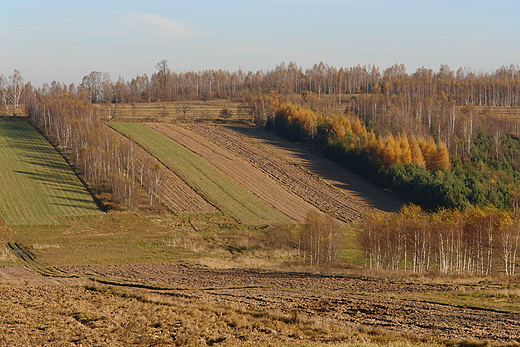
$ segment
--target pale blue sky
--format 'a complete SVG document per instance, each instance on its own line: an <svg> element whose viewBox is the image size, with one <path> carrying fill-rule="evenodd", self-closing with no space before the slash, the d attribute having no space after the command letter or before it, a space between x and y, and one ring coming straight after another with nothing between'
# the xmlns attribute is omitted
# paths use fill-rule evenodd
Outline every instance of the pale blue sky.
<svg viewBox="0 0 520 347"><path fill-rule="evenodd" d="M79 83L83 77L92 71L108 72L114 81L120 76L127 80L144 73L153 74L157 62L165 58L173 71L194 71L216 69L253 71L274 69L278 63L294 61L305 69L320 61L338 68L372 64L384 69L396 63L404 63L409 73L422 66L437 70L441 64L448 64L454 71L460 67L470 67L477 71L493 71L504 65L520 64L520 1L516 0L414 0L241 0L197 0L183 1L149 0L92 0L86 1L60 0L4 0L0 6L0 74L11 75L14 69L20 70L24 79L37 86L55 80L66 83Z"/></svg>

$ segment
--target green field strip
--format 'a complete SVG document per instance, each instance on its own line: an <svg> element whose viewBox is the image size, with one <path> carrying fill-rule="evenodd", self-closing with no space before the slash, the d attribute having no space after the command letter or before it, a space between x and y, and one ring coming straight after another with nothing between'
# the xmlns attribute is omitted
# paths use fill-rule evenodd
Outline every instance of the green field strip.
<svg viewBox="0 0 520 347"><path fill-rule="evenodd" d="M63 216L82 216L102 213L94 202L92 198L80 181L62 157L47 140L28 123L15 121L0 121L0 216L8 225L48 225L59 224L54 217Z"/></svg>
<svg viewBox="0 0 520 347"><path fill-rule="evenodd" d="M250 225L288 223L290 220L260 200L238 183L205 159L189 150L183 146L143 124L135 123L110 123L114 129L131 138L152 154L166 166L180 177L189 185L209 202L226 212L242 223Z"/></svg>

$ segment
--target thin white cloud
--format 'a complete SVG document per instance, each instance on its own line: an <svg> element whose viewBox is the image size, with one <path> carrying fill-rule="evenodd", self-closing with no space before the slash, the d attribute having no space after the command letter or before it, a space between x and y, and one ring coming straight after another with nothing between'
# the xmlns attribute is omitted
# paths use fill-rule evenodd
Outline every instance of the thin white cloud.
<svg viewBox="0 0 520 347"><path fill-rule="evenodd" d="M20 31L26 31L49 32L57 32L66 33L89 34L99 35L120 36L131 36L131 35L123 33L107 32L85 31L74 30L62 29L56 29L34 28L12 27L8 27L0 26L0 29Z"/></svg>
<svg viewBox="0 0 520 347"><path fill-rule="evenodd" d="M186 40L195 36L195 31L185 25L179 23L170 18L154 14L140 13L130 13L130 17L134 19L133 25L139 28L140 30L154 34L167 35Z"/></svg>

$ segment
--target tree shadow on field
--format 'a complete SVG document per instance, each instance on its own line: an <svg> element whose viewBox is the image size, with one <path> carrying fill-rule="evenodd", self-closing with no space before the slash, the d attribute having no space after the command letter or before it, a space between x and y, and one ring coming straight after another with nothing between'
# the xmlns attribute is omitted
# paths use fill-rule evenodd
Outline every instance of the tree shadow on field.
<svg viewBox="0 0 520 347"><path fill-rule="evenodd" d="M52 200L61 199L62 203L48 202L52 204L91 210L100 210L96 207L96 202L88 192L87 188L81 182L65 159L34 126L26 122L20 121L5 121L0 123L0 144L6 149L7 153L13 153L11 160L18 160L18 163L11 168L12 172L23 176L36 184L47 187L47 197Z"/></svg>
<svg viewBox="0 0 520 347"><path fill-rule="evenodd" d="M227 128L254 140L258 140L260 144L264 144L278 148L277 153L282 152L289 152L292 157L287 159L293 160L308 170L318 175L336 187L347 192L348 194L356 197L370 206L383 211L390 212L394 212L399 210L403 202L393 197L362 177L351 172L339 165L327 159L317 150L313 150L298 143L292 142L262 128L237 125L226 125Z"/></svg>
<svg viewBox="0 0 520 347"><path fill-rule="evenodd" d="M61 180L55 176L49 174L34 172L16 170L13 172L27 176L30 179L34 181L38 181L48 185L55 185L57 190L63 187L71 187L68 191L74 191L75 184L70 180Z"/></svg>
<svg viewBox="0 0 520 347"><path fill-rule="evenodd" d="M63 203L57 202L51 203L52 205L83 210L90 211L99 211L99 210L92 200L88 199L75 198L65 197L61 196L51 195L51 197L57 199L64 200L64 202Z"/></svg>

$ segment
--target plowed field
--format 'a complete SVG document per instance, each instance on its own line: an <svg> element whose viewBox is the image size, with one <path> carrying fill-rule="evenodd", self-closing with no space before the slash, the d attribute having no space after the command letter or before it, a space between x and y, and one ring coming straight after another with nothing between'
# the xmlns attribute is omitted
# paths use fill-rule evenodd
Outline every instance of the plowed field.
<svg viewBox="0 0 520 347"><path fill-rule="evenodd" d="M150 265L96 266L81 266L61 267L62 271L79 274L88 272L106 276L137 281L162 283L185 289L181 289L161 292L166 295L173 295L227 307L231 306L256 311L276 311L296 315L302 319L315 319L337 327L357 327L361 325L406 334L421 336L433 336L448 339L483 339L498 342L520 342L520 313L515 313L426 302L392 297L390 294L446 292L457 288L447 285L431 285L372 279L288 273L262 273L239 270L209 270L192 268L178 265L155 264Z"/></svg>
<svg viewBox="0 0 520 347"><path fill-rule="evenodd" d="M291 222L288 218L255 196L234 179L207 160L188 149L180 143L142 124L134 123L112 123L112 127L124 134L132 138L140 145L150 152L166 166L173 171L209 202L221 210L226 212L242 223L250 225L273 224L282 224Z"/></svg>
<svg viewBox="0 0 520 347"><path fill-rule="evenodd" d="M249 162L204 137L197 134L179 125L152 123L149 126L184 146L188 149L204 158L235 180L261 200L286 216L297 222L303 223L308 212L316 208L295 194L286 189L275 180L256 168Z"/></svg>
<svg viewBox="0 0 520 347"><path fill-rule="evenodd" d="M270 138L266 131L234 126L232 130L217 126L200 124L178 125L163 123L150 123L146 125L175 142L169 144L152 136L146 135L142 125L131 125L120 123L112 126L131 135L144 146L164 163L177 174L207 200L241 220L237 213L231 213L231 206L223 206L234 199L222 198L228 193L221 192L219 197L214 194L215 189L201 186L218 178L223 172L227 178L239 184L229 192L245 188L244 194L252 194L256 199L249 199L250 203L258 199L288 219L302 223L309 211L317 209L331 214L340 220L347 222L358 221L362 215L374 209L394 211L400 207L401 202L389 196L358 176L354 175L316 154L306 151L275 136ZM179 144L190 152L204 159L204 165L201 160L192 161L202 165L194 170L184 170L182 165L187 164L186 158L179 157L182 151ZM218 169L209 176L205 172L209 167L208 163ZM175 183L171 181L167 186L173 191ZM174 147L177 152L175 158L171 156ZM205 177L200 179L194 176L204 173ZM231 183L218 183L221 188ZM150 141L158 142L152 145Z"/></svg>
<svg viewBox="0 0 520 347"><path fill-rule="evenodd" d="M392 212L396 212L402 206L403 202L384 192L363 178L345 169L339 165L325 158L318 153L310 151L297 143L291 142L273 133L260 128L236 125L227 125L226 128L231 130L235 133L242 134L259 145L272 152L284 157L293 162L318 175L327 182L337 188L356 199L369 206L383 211Z"/></svg>
<svg viewBox="0 0 520 347"><path fill-rule="evenodd" d="M323 211L330 212L339 219L346 221L355 221L371 209L369 205L350 191L340 189L327 182L301 165L289 159L291 155L284 153L278 154L260 145L260 141L243 136L218 126L190 124L189 129L203 136L209 141L213 142L251 163L260 170L274 179L289 190ZM370 185L365 180L364 185ZM387 197L382 194L382 198Z"/></svg>

